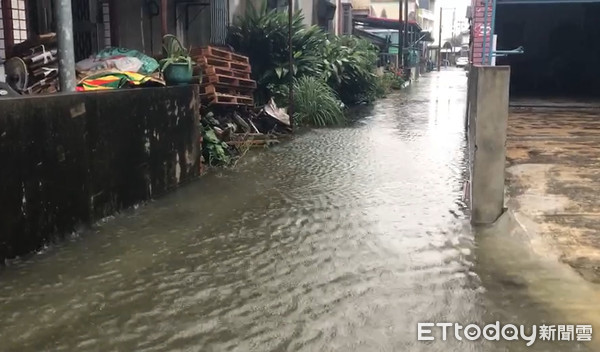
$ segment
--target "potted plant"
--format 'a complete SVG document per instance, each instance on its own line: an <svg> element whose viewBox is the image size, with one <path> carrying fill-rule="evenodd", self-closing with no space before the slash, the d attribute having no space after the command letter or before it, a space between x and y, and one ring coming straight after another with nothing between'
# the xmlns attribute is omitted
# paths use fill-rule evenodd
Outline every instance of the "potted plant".
<svg viewBox="0 0 600 352"><path fill-rule="evenodd" d="M178 85L187 84L191 82L193 74L192 61L188 50L184 48L176 36L172 35L165 35L163 38L163 51L164 59L160 60L161 71L167 84L172 85Z"/></svg>

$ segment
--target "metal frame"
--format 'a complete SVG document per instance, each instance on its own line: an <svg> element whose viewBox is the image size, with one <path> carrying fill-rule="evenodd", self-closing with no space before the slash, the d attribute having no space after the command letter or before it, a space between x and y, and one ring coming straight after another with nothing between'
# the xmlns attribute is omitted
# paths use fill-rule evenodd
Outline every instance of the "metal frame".
<svg viewBox="0 0 600 352"><path fill-rule="evenodd" d="M1 15L0 20L0 24L2 24L2 28L3 28L1 33L2 35L0 39L1 48L0 49L0 66L3 62L3 61L6 57L7 49L7 45L5 39L5 34L4 29L6 25L4 19L4 11L1 10L4 8L1 0L0 2L0 11ZM0 77L0 82L2 81L4 77Z"/></svg>
<svg viewBox="0 0 600 352"><path fill-rule="evenodd" d="M210 7L210 1L204 1L182 0L178 0L174 2L174 18L175 24L181 19L178 15L176 10L178 6L185 5L185 11L184 13L186 17L186 27L196 19L200 12L202 12L206 7ZM189 21L189 11L190 7L201 7L201 9L197 12L192 21Z"/></svg>
<svg viewBox="0 0 600 352"><path fill-rule="evenodd" d="M494 49L493 46L494 44L492 43L495 33L495 26L496 10L497 0L492 0L492 17L490 37L490 48L488 60L488 64L491 65L492 63L492 54Z"/></svg>
<svg viewBox="0 0 600 352"><path fill-rule="evenodd" d="M492 0L492 6L491 23L489 36L490 38L490 46L488 56L488 64L491 65L493 57L504 57L509 55L522 54L525 52L524 48L521 46L512 50L493 50L492 45L492 39L495 33L495 28L496 12L498 1L502 3L508 3L501 0ZM488 0L486 0L486 10L484 30L484 43L482 57L482 64L486 65L485 64L485 45L487 37L485 34L487 27L487 20ZM542 3L542 1L547 2L557 3L561 2L566 3L569 1L559 0L544 0L540 1L530 0L525 0L518 3L524 3L528 1L531 3ZM600 0L596 0L582 1L576 0L582 2L600 2ZM520 1L518 0L506 0L509 1Z"/></svg>
<svg viewBox="0 0 600 352"><path fill-rule="evenodd" d="M524 48L521 46L517 48L512 50L497 50L490 53L490 57L504 57L509 55L518 54L524 54L525 52Z"/></svg>
<svg viewBox="0 0 600 352"><path fill-rule="evenodd" d="M12 16L12 12L11 10L12 6L10 0L0 0L2 2L2 6L4 30L5 52L7 57L14 45L13 27Z"/></svg>

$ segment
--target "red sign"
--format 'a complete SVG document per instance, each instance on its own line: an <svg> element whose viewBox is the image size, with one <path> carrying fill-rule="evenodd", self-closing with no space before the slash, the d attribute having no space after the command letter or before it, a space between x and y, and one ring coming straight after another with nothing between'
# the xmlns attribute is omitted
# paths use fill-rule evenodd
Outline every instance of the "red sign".
<svg viewBox="0 0 600 352"><path fill-rule="evenodd" d="M492 41L493 35L492 30L493 8L493 0L489 0L487 8L486 10L485 1L479 0L473 0L473 18L472 22L473 38L471 54L473 63L482 64L484 55L488 56L492 46Z"/></svg>

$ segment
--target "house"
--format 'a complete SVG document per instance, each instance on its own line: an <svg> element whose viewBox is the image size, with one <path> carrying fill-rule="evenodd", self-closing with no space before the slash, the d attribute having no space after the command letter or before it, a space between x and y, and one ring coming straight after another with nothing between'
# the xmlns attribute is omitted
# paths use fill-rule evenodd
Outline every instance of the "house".
<svg viewBox="0 0 600 352"><path fill-rule="evenodd" d="M401 9L405 4L404 0L400 1L396 0L352 0L353 7L353 17L363 17L367 16L380 18L393 19L397 20L400 19ZM408 0L408 17L409 21L418 21L419 9L419 0ZM402 16L404 19L404 14Z"/></svg>
<svg viewBox="0 0 600 352"><path fill-rule="evenodd" d="M433 33L437 19L435 14L436 2L435 0L419 0L419 6L418 11L417 20L423 31L427 31L428 32Z"/></svg>
<svg viewBox="0 0 600 352"><path fill-rule="evenodd" d="M434 10L436 5L436 0L408 0L407 4L404 0L399 1L389 0L353 0L352 7L352 11L353 21L359 25L360 33L366 31L372 34L385 37L389 40L391 44L385 54L397 54L399 45L402 41L403 37L399 36L399 28L403 31L404 26L403 24L405 17L408 17L407 36L407 45L418 51L421 58L428 57L427 46L424 42L432 40L431 33L435 25L435 14ZM404 13L405 9L405 5L408 5L408 13Z"/></svg>
<svg viewBox="0 0 600 352"><path fill-rule="evenodd" d="M350 34L343 30L344 26L348 27L351 23L351 17L340 15L344 10L349 11L352 5L351 0L292 0L294 11L302 11L306 25L318 25L323 29L333 34ZM229 0L230 8L230 20L233 20L236 16L240 16L244 14L250 4L259 9L265 0ZM287 12L288 0L266 0L269 8Z"/></svg>
<svg viewBox="0 0 600 352"><path fill-rule="evenodd" d="M401 12L405 4L405 0L352 0L352 11L354 17L373 17L399 20L402 13L402 20L406 16ZM408 0L408 20L416 22L423 31L432 31L436 20L435 15L436 0Z"/></svg>
<svg viewBox="0 0 600 352"><path fill-rule="evenodd" d="M195 46L224 42L227 27L229 20L226 0L130 0L126 1L112 0L72 0L72 10L75 59L80 60L107 46L116 46L139 50L150 55L161 53L162 38L163 30L175 34L188 45ZM16 1L1 1L2 20L0 24L3 34L0 38L0 57L4 57L12 46L23 41L32 35L56 31L56 21L51 0L14 0ZM162 15L164 15L166 28L162 27ZM166 14L161 12L162 5L166 7Z"/></svg>
<svg viewBox="0 0 600 352"><path fill-rule="evenodd" d="M162 37L164 32L176 34L186 46L196 47L210 44L219 45L225 44L227 28L236 16L243 15L250 1L258 8L266 1L270 8L287 10L288 0L100 0L72 0L72 7L75 59L81 60L107 46L116 46L139 50L147 54L154 55L161 53ZM5 58L10 48L33 35L55 31L56 23L51 0L0 0L0 58ZM308 25L314 24L339 35L344 24L348 28L348 20L344 23L339 15L338 8L350 9L351 5L350 0L293 0L295 10L302 10Z"/></svg>

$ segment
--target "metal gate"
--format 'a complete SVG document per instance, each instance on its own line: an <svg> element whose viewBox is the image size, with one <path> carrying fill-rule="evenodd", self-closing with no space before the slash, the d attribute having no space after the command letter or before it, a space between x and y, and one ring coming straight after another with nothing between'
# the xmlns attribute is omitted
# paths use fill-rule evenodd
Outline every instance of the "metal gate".
<svg viewBox="0 0 600 352"><path fill-rule="evenodd" d="M74 43L75 60L78 61L85 59L94 53L98 51L98 24L96 15L98 12L98 0L74 0L72 4Z"/></svg>

